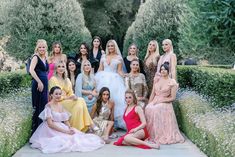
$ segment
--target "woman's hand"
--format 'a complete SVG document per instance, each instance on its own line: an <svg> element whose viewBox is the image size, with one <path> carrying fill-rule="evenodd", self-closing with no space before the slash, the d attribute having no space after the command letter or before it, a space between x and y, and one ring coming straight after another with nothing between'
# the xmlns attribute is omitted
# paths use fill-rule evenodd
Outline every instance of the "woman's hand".
<svg viewBox="0 0 235 157"><path fill-rule="evenodd" d="M93 95L91 93L89 96L88 94L88 98L90 101L93 97Z"/></svg>
<svg viewBox="0 0 235 157"><path fill-rule="evenodd" d="M76 95L73 95L68 98L72 100L77 100L77 99Z"/></svg>
<svg viewBox="0 0 235 157"><path fill-rule="evenodd" d="M38 82L38 84L37 91L38 89L41 93L43 90L44 86L42 82L40 82L42 81Z"/></svg>
<svg viewBox="0 0 235 157"><path fill-rule="evenodd" d="M71 127L70 130L69 129L66 133L70 135L76 134L75 133L75 132Z"/></svg>
<svg viewBox="0 0 235 157"><path fill-rule="evenodd" d="M135 127L134 129L132 129L128 132L130 133L134 133L138 131Z"/></svg>

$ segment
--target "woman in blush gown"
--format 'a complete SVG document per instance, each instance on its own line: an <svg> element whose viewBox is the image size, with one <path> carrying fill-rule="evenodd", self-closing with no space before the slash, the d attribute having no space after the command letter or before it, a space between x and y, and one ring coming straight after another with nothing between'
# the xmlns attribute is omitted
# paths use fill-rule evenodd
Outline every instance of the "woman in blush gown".
<svg viewBox="0 0 235 157"><path fill-rule="evenodd" d="M113 100L115 104L114 111L114 126L115 128L119 128L126 129L125 124L122 117L125 109L125 98L124 100L125 93L126 87L125 89L124 81L123 77L124 77L123 69L123 65L124 63L119 49L117 44L115 40L110 40L107 42L106 49L106 54L102 56L100 63L99 72L95 76L97 88L98 92L102 87L108 87L110 90L110 94L111 100Z"/></svg>
<svg viewBox="0 0 235 157"><path fill-rule="evenodd" d="M63 107L60 103L61 96L63 91L57 86L53 86L50 91L49 94L52 100L46 105L44 110L40 113L39 118L43 119L43 122L34 133L30 139L31 147L39 149L44 153L70 152L74 151L85 152L91 151L95 150L104 146L104 142L99 136L92 134L86 134L76 129L71 127L68 120L71 114L63 108Z"/></svg>
<svg viewBox="0 0 235 157"><path fill-rule="evenodd" d="M146 106L145 111L146 118L147 122L147 128L149 132L150 136L150 141L162 144L172 144L180 142L180 143L184 142L184 138L181 134L179 130L175 115L173 108L172 103L175 99L178 86L178 85L175 80L170 78L169 75L169 63L164 63L160 68L161 77L159 79L155 80L152 93L149 100L149 104Z"/></svg>

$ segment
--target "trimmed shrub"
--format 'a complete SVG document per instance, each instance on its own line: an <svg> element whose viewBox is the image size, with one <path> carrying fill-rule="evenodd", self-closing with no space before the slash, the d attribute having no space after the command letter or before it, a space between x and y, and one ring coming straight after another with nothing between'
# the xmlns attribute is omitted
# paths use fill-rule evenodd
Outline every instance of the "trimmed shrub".
<svg viewBox="0 0 235 157"><path fill-rule="evenodd" d="M4 98L0 98L1 103L0 104L0 139L1 137L0 144L0 157L9 157L11 156L26 143L27 143L29 138L31 134L31 126L32 120L31 122L32 115L31 94L30 89L24 89L22 92L22 90L16 93L12 92L9 94Z"/></svg>
<svg viewBox="0 0 235 157"><path fill-rule="evenodd" d="M22 71L17 71L19 72L2 72L0 75L0 94L1 96L12 91L15 91L19 89L20 88L25 87L29 87L31 83L31 76Z"/></svg>
<svg viewBox="0 0 235 157"><path fill-rule="evenodd" d="M194 92L188 91L179 91L176 102L174 104L175 111L178 123L180 128L190 140L191 140L205 153L210 157L231 157L235 156L235 116L234 111L230 110L224 111L217 111L210 107L210 104Z"/></svg>
<svg viewBox="0 0 235 157"><path fill-rule="evenodd" d="M233 70L227 69L213 68L197 66L177 66L177 78L181 88L189 87L203 95L209 97L211 102L213 106L218 107L229 106L235 103L235 71Z"/></svg>
<svg viewBox="0 0 235 157"><path fill-rule="evenodd" d="M162 41L162 40L167 38L171 39L174 45L174 49L177 54L178 52L178 38L179 34L178 34L177 30L179 26L179 15L183 12L184 8L184 0L148 0L140 6L140 7L137 14L136 19L128 29L126 33L125 39L124 42L124 54L127 55L127 50L129 46L133 42L137 44L140 51L140 58L144 58L149 41L156 39L159 43L160 46Z"/></svg>
<svg viewBox="0 0 235 157"><path fill-rule="evenodd" d="M7 27L5 34L10 36L9 42L6 46L7 51L11 54L21 59L25 59L34 53L35 44L37 40L41 38L47 40L49 47L53 41L61 41L63 48L65 52L77 50L78 46L83 42L91 42L91 36L89 31L85 26L84 18L82 10L79 3L75 0L39 0L35 1L29 0L13 0L14 5L9 9L7 22L5 21Z"/></svg>

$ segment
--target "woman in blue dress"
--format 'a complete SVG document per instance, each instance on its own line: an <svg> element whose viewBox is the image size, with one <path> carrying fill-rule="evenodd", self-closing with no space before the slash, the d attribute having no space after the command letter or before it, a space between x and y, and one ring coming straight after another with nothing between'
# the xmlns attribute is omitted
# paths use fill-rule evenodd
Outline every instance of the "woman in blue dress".
<svg viewBox="0 0 235 157"><path fill-rule="evenodd" d="M97 98L98 94L96 90L96 85L94 75L92 74L92 70L91 63L87 60L86 60L82 62L81 67L81 72L77 77L75 85L75 92L76 96L84 98L87 105L87 107L90 114L92 109L92 108L96 101L96 96Z"/></svg>
<svg viewBox="0 0 235 157"><path fill-rule="evenodd" d="M47 74L49 67L47 62L47 58L48 54L47 49L48 49L46 41L42 39L39 39L36 44L35 52L31 60L30 68L29 71L32 77L32 90L31 88L32 94L32 104L34 111L32 119L32 134L42 122L42 120L38 118L39 114L44 110L44 108L48 101L48 81Z"/></svg>

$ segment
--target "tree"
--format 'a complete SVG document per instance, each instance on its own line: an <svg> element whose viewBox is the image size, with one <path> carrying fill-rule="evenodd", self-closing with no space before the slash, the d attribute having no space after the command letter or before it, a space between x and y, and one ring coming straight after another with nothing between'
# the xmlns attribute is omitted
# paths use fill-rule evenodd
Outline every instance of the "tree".
<svg viewBox="0 0 235 157"><path fill-rule="evenodd" d="M233 63L235 59L235 55L234 51L235 47L235 15L234 17L235 9L235 0L220 0L222 1L214 0L194 0L192 1L187 1L186 10L181 16L181 23L179 29L180 37L179 44L180 52L184 58L193 57L199 59L208 59L209 63L220 64L229 64Z"/></svg>
<svg viewBox="0 0 235 157"><path fill-rule="evenodd" d="M132 43L136 43L140 51L140 58L144 58L146 51L148 42L154 39L158 41L160 46L163 39L168 38L172 40L174 45L174 50L177 54L178 52L178 47L177 43L178 43L179 34L177 30L179 26L179 15L183 13L184 7L183 0L148 0L140 6L136 19L128 29L126 33L125 39L124 42L124 50L125 54L127 54L127 50L130 44Z"/></svg>
<svg viewBox="0 0 235 157"><path fill-rule="evenodd" d="M140 0L117 0L119 1L113 0L78 0L82 4L84 12L86 24L89 29L91 32L92 36L98 35L99 36L103 38L104 43L111 38L116 40L118 44L121 48L122 50L123 41L125 34L126 31L129 25L134 21L135 15L138 9L140 4Z"/></svg>
<svg viewBox="0 0 235 157"><path fill-rule="evenodd" d="M61 41L63 48L64 52L72 51L76 50L79 46L81 42L91 42L91 37L90 33L86 27L82 10L79 3L75 0L16 0L11 8L8 13L9 17L7 21L5 22L7 27L6 26L5 34L10 36L10 38L6 48L12 54L18 58L24 59L31 55L34 51L36 41L41 38L47 40L49 47L53 41Z"/></svg>

